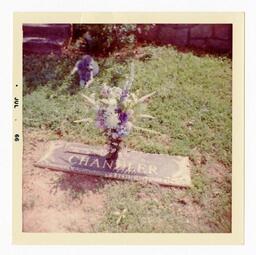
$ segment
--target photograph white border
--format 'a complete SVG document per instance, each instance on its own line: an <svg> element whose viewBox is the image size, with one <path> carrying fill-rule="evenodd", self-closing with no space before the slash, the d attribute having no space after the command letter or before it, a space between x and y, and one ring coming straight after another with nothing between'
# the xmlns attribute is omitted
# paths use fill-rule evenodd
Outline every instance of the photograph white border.
<svg viewBox="0 0 256 255"><path fill-rule="evenodd" d="M126 12L104 13L89 12L85 13L52 13L42 13L15 13L13 23L14 38L13 53L13 97L20 98L20 106L13 110L13 138L15 134L19 134L20 138L19 142L13 141L13 240L14 244L141 244L243 244L244 228L244 128L244 14L239 12L233 13L221 13L205 12L195 13L191 12L181 13L164 12L158 13L130 13ZM23 151L22 130L22 25L25 23L87 23L91 24L98 23L166 23L185 24L194 23L198 24L202 23L211 24L233 24L233 29L232 78L232 233L26 233L22 232L22 155Z"/></svg>

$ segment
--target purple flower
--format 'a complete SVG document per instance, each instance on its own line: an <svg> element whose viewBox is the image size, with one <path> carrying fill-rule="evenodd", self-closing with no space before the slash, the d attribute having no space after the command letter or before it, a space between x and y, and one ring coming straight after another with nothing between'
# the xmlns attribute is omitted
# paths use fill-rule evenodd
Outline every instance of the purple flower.
<svg viewBox="0 0 256 255"><path fill-rule="evenodd" d="M121 126L120 124L116 130L116 134L117 132L118 137L123 137L128 135L129 133L129 132L125 124L121 124Z"/></svg>
<svg viewBox="0 0 256 255"><path fill-rule="evenodd" d="M126 112L121 112L119 115L119 119L121 122L122 123L126 123L128 120L128 116Z"/></svg>
<svg viewBox="0 0 256 255"><path fill-rule="evenodd" d="M120 131L119 129L117 133L119 137L125 136L129 134L128 133L125 129L120 129Z"/></svg>

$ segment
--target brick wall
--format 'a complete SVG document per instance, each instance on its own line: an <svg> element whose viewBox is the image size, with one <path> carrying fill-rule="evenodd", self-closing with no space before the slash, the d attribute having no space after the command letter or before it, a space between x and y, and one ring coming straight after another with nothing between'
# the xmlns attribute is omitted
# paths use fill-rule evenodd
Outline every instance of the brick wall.
<svg viewBox="0 0 256 255"><path fill-rule="evenodd" d="M157 24L147 31L143 29L143 26L141 26L141 31L137 35L139 40L142 41L151 42L162 45L170 44L175 45L181 47L186 47L203 50L210 52L225 53L232 53L232 24Z"/></svg>

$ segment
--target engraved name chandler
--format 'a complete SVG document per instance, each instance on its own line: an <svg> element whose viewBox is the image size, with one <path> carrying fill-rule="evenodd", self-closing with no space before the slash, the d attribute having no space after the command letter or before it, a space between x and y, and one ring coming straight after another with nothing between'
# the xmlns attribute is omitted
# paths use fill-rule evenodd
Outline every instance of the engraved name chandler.
<svg viewBox="0 0 256 255"><path fill-rule="evenodd" d="M148 174L153 175L157 175L157 168L155 165L138 163L139 164L134 165L129 162L127 162L123 160L117 160L115 168L114 166L114 162L112 161L108 162L106 159L96 158L98 157L83 156L78 157L80 156L71 155L68 160L72 167L80 167L78 168L86 167L93 168L101 170L121 171L124 173L132 174L133 173Z"/></svg>

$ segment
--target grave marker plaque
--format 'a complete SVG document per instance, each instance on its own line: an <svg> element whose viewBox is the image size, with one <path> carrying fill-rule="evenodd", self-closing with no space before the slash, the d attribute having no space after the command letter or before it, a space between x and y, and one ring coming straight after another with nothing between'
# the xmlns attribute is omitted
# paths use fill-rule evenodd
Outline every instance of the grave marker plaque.
<svg viewBox="0 0 256 255"><path fill-rule="evenodd" d="M175 156L171 156L163 154L153 154L127 150L121 151L116 162L106 160L107 150L100 146L91 146L82 144L59 141L54 141L47 144L47 149L44 155L35 165L39 167L67 172L100 176L119 179L145 181L167 185L185 187L191 186L190 170L188 157Z"/></svg>

